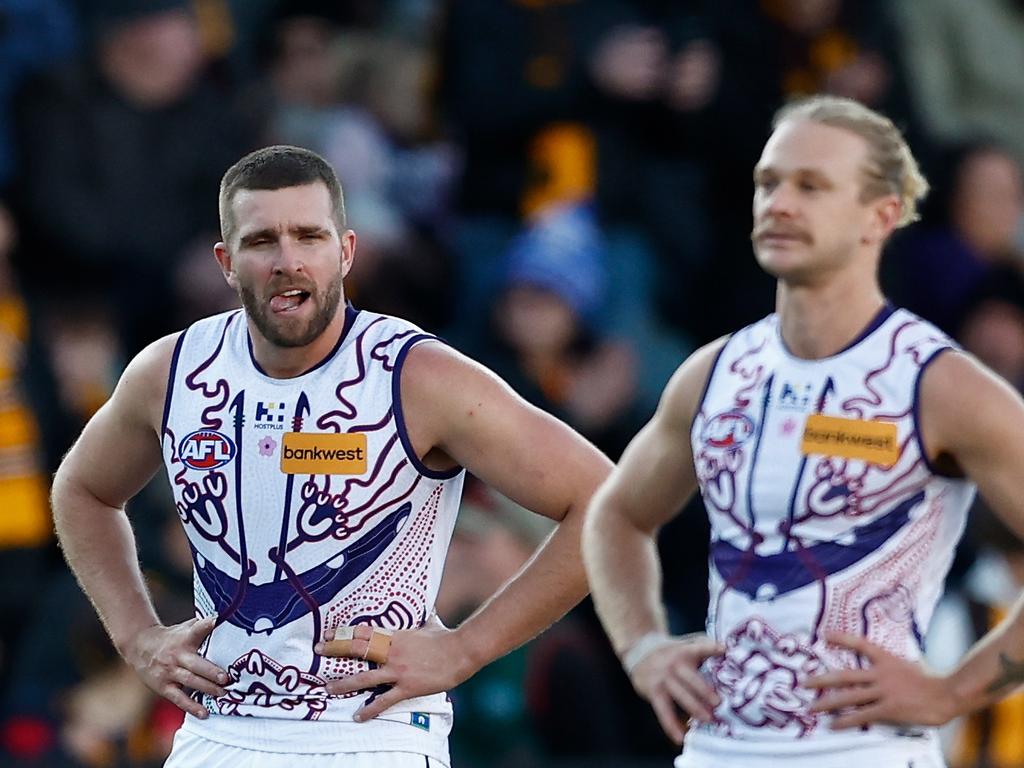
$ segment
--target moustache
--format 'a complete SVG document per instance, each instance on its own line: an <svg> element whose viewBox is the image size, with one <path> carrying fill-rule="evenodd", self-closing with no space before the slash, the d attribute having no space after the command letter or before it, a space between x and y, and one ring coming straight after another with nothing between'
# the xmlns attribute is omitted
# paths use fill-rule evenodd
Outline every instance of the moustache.
<svg viewBox="0 0 1024 768"><path fill-rule="evenodd" d="M811 236L806 232L802 230L786 227L780 227L768 225L753 228L751 235L751 240L756 241L761 240L768 236L779 236L792 238L804 243L810 244L812 240Z"/></svg>

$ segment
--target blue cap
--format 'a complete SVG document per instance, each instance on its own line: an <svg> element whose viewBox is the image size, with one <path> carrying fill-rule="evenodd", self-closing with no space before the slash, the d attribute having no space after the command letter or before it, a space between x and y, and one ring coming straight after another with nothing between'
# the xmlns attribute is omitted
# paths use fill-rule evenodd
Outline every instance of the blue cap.
<svg viewBox="0 0 1024 768"><path fill-rule="evenodd" d="M607 283L603 236L592 207L587 204L547 208L513 240L506 255L503 273L505 287L525 284L535 286L551 292L567 303L582 320L589 322L594 320L602 307Z"/></svg>

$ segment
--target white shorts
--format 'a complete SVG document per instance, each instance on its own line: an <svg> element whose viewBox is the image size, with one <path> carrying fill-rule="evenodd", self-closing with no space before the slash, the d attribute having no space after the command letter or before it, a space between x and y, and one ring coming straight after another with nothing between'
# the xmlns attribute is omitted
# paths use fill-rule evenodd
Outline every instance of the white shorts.
<svg viewBox="0 0 1024 768"><path fill-rule="evenodd" d="M325 754L266 752L227 745L211 741L179 728L174 739L171 753L163 768L296 768L300 766L304 768L449 768L446 764L424 755L405 752L368 752Z"/></svg>
<svg viewBox="0 0 1024 768"><path fill-rule="evenodd" d="M830 748L797 752L791 743L780 743L771 755L763 743L756 746L734 740L704 737L699 740L700 746L689 743L674 763L675 768L778 768L781 764L789 768L947 768L939 744L935 738L905 739L892 742L852 745L835 744Z"/></svg>

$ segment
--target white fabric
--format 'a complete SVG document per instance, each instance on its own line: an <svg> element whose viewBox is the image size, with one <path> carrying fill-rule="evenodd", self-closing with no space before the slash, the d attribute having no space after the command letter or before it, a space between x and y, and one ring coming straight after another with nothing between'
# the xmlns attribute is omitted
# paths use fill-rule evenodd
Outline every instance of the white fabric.
<svg viewBox="0 0 1024 768"><path fill-rule="evenodd" d="M300 765L304 768L434 768L449 767L448 759L429 758L421 754L400 751L324 754L268 752L241 748L210 741L184 730L179 730L175 735L171 754L165 764L165 768L296 768Z"/></svg>
<svg viewBox="0 0 1024 768"><path fill-rule="evenodd" d="M685 751L674 762L674 768L777 768L781 765L791 768L947 768L937 743L932 739L909 738L891 742L870 744L852 742L846 737L814 740L813 745L797 742L791 744L774 743L770 752L758 745L746 741L692 733L687 736Z"/></svg>
<svg viewBox="0 0 1024 768"><path fill-rule="evenodd" d="M325 629L359 623L395 631L419 626L432 612L460 500L463 471L431 472L411 452L400 405L399 372L410 347L433 338L402 320L348 308L345 332L336 349L316 368L292 379L275 379L261 372L251 355L244 313L237 311L202 320L186 330L173 366L163 438L164 459L179 513L193 550L195 607L199 616L216 613L219 621L203 651L210 660L229 670L232 680L224 698L203 697L210 718L189 720L194 733L229 744L253 722L272 744L287 744L287 739L275 739L272 729L294 721L352 723L352 714L369 698L367 693L341 698L326 695L325 682L371 668L367 661L319 658L312 650ZM281 454L287 433L365 439L365 471L359 474L285 474ZM399 703L391 713L422 713L450 719L451 705L443 693ZM325 727L310 729L301 743L285 749L303 752L337 752L336 738ZM427 731L412 729L421 735L424 755L437 750Z"/></svg>
<svg viewBox="0 0 1024 768"><path fill-rule="evenodd" d="M711 522L709 634L728 648L724 657L708 660L703 672L723 698L712 723L696 727L696 735L749 742L755 754L776 755L782 743L812 753L818 740L833 740L828 717L807 711L816 694L800 685L808 676L861 663L853 654L823 642L827 630L863 636L902 657L916 658L974 494L973 484L934 475L922 454L915 402L922 369L953 343L934 327L904 310L885 309L854 345L822 361L797 359L785 349L774 314L730 337L715 364L691 434L697 476ZM814 414L895 425L898 458L891 468L857 458L844 459L801 450L807 417ZM913 728L914 737L900 736L892 728L876 727L842 736L847 747L934 739L930 730Z"/></svg>

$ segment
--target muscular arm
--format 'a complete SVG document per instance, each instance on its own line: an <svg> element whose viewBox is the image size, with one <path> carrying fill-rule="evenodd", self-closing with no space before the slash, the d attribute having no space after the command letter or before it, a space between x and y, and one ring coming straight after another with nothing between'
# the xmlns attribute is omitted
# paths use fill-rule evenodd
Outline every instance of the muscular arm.
<svg viewBox="0 0 1024 768"><path fill-rule="evenodd" d="M1018 536L1024 537L1024 401L1009 385L966 355L947 352L929 368L922 383L921 404L922 433L930 455L937 461L949 455L978 486L979 491L989 505ZM959 714L994 703L1024 683L1024 599L1022 595L1006 619L978 642L968 653L948 679Z"/></svg>
<svg viewBox="0 0 1024 768"><path fill-rule="evenodd" d="M116 647L123 653L125 642L144 628L159 623L137 562L135 540L123 505L152 478L160 463L158 432L173 338L152 344L129 365L110 400L96 413L59 467L53 484L52 501L56 531L67 562L92 602Z"/></svg>
<svg viewBox="0 0 1024 768"><path fill-rule="evenodd" d="M56 531L67 562L95 607L116 649L136 670L147 685L183 709L204 718L207 710L184 694L181 685L221 696L224 690L213 681L224 683L227 679L222 670L198 656L194 651L213 627L213 622L192 620L173 627L161 626L138 563L135 540L124 506L153 476L161 461L158 436L174 337L165 338L148 347L128 366L110 400L93 417L58 469L53 485L52 502Z"/></svg>
<svg viewBox="0 0 1024 768"><path fill-rule="evenodd" d="M661 597L661 578L655 539L657 529L677 513L697 487L690 441L690 426L714 360L724 341L720 340L697 351L679 368L667 387L654 417L632 441L614 472L595 497L583 534L583 555L596 609L617 653L622 654L640 638L651 632L668 632Z"/></svg>
<svg viewBox="0 0 1024 768"><path fill-rule="evenodd" d="M435 451L459 464L499 492L527 508L560 523L521 571L458 628L473 671L515 648L545 629L583 598L588 590L580 556L580 536L584 511L598 485L607 477L612 465L604 455L567 426L519 398L506 384L482 367L438 344L416 346L407 359L402 381L403 402L414 445L433 446Z"/></svg>
<svg viewBox="0 0 1024 768"><path fill-rule="evenodd" d="M635 690L650 702L665 733L677 744L683 739L684 725L680 717L681 709L706 722L720 700L697 671L703 660L722 651L719 646L701 634L670 638L661 597L661 576L656 545L656 530L678 512L697 486L690 440L690 428L712 366L725 340L720 340L697 351L680 367L667 387L655 415L627 448L617 468L595 497L584 528L583 555L596 609L617 653L622 657ZM629 660L631 648L640 657Z"/></svg>

